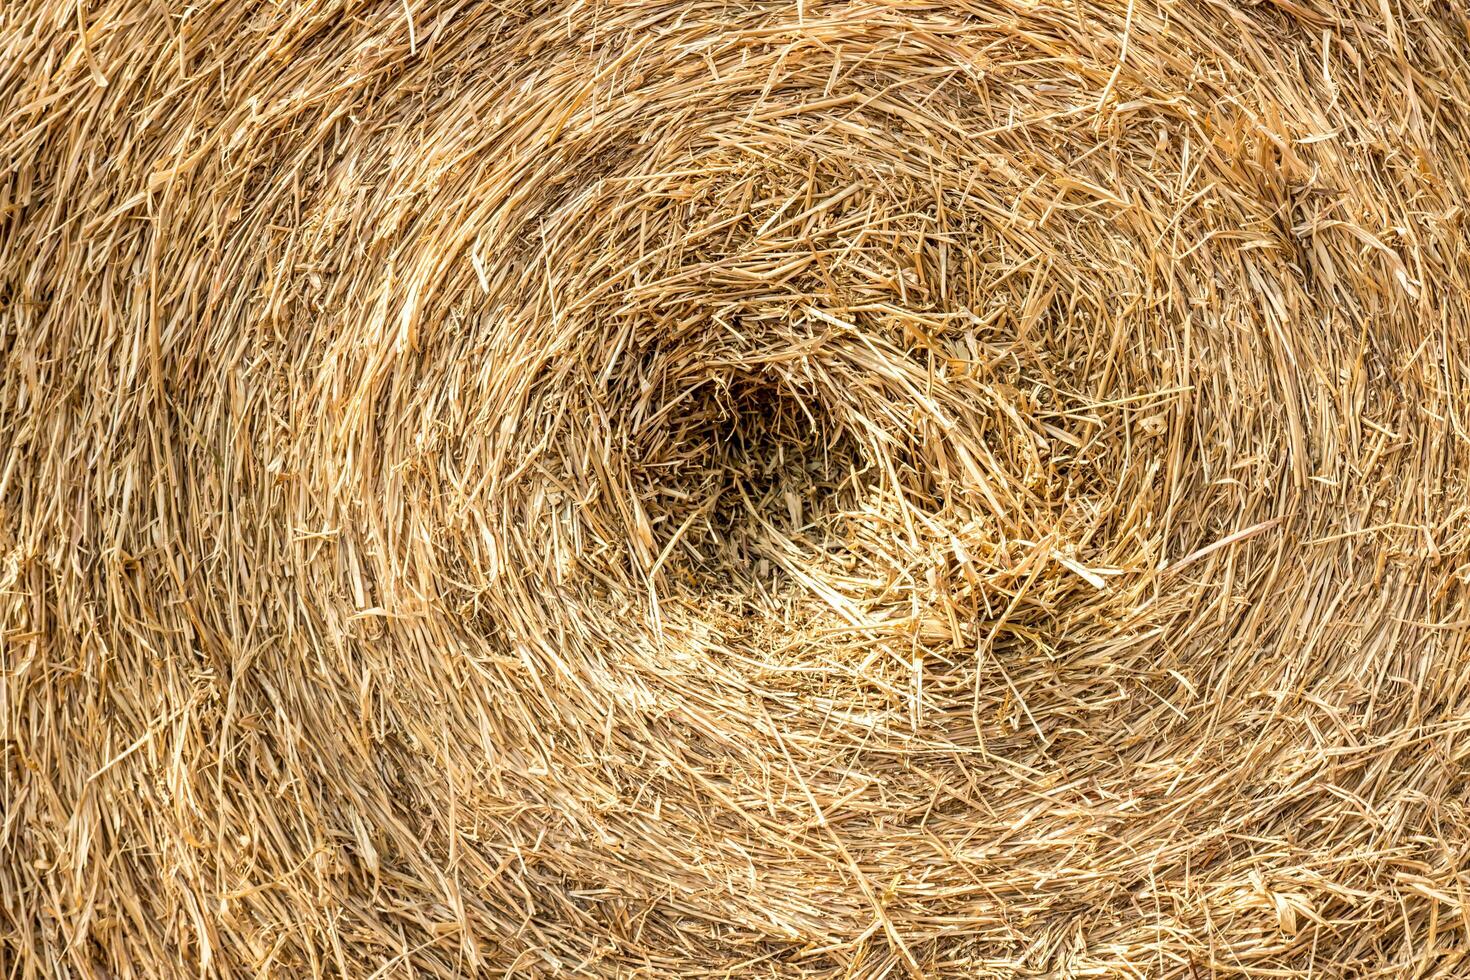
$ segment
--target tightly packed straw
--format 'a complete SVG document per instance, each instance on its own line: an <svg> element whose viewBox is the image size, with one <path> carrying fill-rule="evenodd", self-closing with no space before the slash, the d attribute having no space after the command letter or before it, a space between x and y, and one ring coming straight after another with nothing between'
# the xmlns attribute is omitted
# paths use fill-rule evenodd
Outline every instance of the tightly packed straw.
<svg viewBox="0 0 1470 980"><path fill-rule="evenodd" d="M602 2L15 0L0 10L0 753L0 977L266 976L1381 977L1470 976L1470 231L1470 18L1444 0L874 0Z"/></svg>

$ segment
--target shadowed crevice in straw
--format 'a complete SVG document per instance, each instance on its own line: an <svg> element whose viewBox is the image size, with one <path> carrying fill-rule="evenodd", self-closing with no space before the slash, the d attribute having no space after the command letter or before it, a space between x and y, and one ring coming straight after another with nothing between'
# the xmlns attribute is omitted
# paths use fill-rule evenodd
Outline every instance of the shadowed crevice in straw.
<svg viewBox="0 0 1470 980"><path fill-rule="evenodd" d="M1470 304L1465 206L1470 177L1470 21L1450 3L1350 0L1006 3L132 3L17 3L0 14L0 970L13 977L351 976L949 977L1460 976L1470 954L1470 646Z"/></svg>

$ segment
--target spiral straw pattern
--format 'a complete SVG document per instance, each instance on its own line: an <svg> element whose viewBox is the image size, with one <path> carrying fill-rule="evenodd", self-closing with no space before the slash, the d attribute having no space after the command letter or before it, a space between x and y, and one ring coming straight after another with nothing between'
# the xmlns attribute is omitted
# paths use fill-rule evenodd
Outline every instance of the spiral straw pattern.
<svg viewBox="0 0 1470 980"><path fill-rule="evenodd" d="M0 977L1455 977L1470 973L1470 17L1442 0L803 0L790 2L17 0L0 11L0 751Z"/></svg>

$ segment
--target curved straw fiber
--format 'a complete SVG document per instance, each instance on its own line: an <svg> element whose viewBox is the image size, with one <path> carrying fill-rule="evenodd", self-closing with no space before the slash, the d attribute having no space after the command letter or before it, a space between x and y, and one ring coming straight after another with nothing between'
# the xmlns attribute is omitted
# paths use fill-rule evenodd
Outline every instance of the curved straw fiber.
<svg viewBox="0 0 1470 980"><path fill-rule="evenodd" d="M705 2L11 0L0 12L0 754L0 976L39 977L1462 977L1470 975L1470 499L1470 19L1445 0L828 0Z"/></svg>

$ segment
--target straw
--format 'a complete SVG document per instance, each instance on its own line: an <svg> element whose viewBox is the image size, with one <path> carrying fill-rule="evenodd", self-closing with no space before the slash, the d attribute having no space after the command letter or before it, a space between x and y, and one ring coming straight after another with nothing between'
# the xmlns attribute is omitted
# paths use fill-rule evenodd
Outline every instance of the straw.
<svg viewBox="0 0 1470 980"><path fill-rule="evenodd" d="M1457 977L1470 972L1470 235L1470 19L1440 0L829 2L173 2L19 0L0 17L0 977Z"/></svg>

